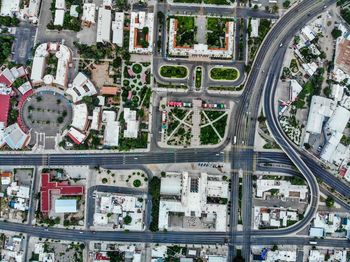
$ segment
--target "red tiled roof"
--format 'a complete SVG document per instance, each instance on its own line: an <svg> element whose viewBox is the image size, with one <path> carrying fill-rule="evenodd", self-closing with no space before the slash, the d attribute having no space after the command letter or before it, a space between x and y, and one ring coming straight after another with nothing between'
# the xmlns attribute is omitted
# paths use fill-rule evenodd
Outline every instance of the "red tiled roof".
<svg viewBox="0 0 350 262"><path fill-rule="evenodd" d="M12 84L12 83L6 76L1 73L0 74L0 83L6 84L7 86L11 86Z"/></svg>
<svg viewBox="0 0 350 262"><path fill-rule="evenodd" d="M100 261L110 261L110 258L107 257L100 253L96 253L95 256L95 260Z"/></svg>
<svg viewBox="0 0 350 262"><path fill-rule="evenodd" d="M7 125L8 115L9 110L10 106L10 95L4 95L0 94L0 122L5 122L5 126Z"/></svg>
<svg viewBox="0 0 350 262"><path fill-rule="evenodd" d="M78 195L82 195L84 192L84 186L73 186L69 185L67 181L61 182L51 182L50 179L50 175L49 173L45 173L41 175L41 212L46 213L50 212L51 197L51 193L54 193L60 195L71 196Z"/></svg>

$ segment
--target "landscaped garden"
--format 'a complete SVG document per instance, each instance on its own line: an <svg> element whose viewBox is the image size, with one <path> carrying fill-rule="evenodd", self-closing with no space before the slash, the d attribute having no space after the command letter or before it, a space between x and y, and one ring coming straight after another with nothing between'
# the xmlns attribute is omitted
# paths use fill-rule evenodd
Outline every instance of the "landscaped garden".
<svg viewBox="0 0 350 262"><path fill-rule="evenodd" d="M192 111L187 109L173 108L168 114L168 119L167 134L168 138L167 143L168 145L179 146L185 146L190 145L191 141L192 116Z"/></svg>
<svg viewBox="0 0 350 262"><path fill-rule="evenodd" d="M199 91L201 87L202 83L202 67L197 67L195 73L195 87L197 91Z"/></svg>
<svg viewBox="0 0 350 262"><path fill-rule="evenodd" d="M215 67L211 69L210 73L210 77L215 80L228 80L232 81L236 80L239 76L239 74L238 70L234 68L222 67Z"/></svg>
<svg viewBox="0 0 350 262"><path fill-rule="evenodd" d="M143 106L149 107L149 101L151 93L150 82L150 63L127 63L125 64L122 84L123 88L122 95L122 99L124 106L129 107L136 109Z"/></svg>
<svg viewBox="0 0 350 262"><path fill-rule="evenodd" d="M176 17L178 23L177 27L176 44L178 46L186 46L191 47L194 45L195 41L195 34L196 30L194 17L190 16L176 16L175 19Z"/></svg>
<svg viewBox="0 0 350 262"><path fill-rule="evenodd" d="M226 111L206 110L201 112L201 124L200 137L201 143L202 145L217 144L224 138L226 129L228 116Z"/></svg>
<svg viewBox="0 0 350 262"><path fill-rule="evenodd" d="M160 74L162 77L173 78L183 78L187 77L188 73L188 71L187 67L183 66L162 66L160 69Z"/></svg>
<svg viewBox="0 0 350 262"><path fill-rule="evenodd" d="M226 24L228 21L232 21L233 20L223 18L211 17L210 16L207 20L207 43L210 48L224 48L225 46L225 42L223 39L225 38L226 30Z"/></svg>

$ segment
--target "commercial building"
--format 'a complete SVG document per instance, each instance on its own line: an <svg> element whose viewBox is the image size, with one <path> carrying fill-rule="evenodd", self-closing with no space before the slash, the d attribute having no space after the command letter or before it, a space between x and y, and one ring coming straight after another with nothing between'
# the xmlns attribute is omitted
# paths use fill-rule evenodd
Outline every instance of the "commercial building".
<svg viewBox="0 0 350 262"><path fill-rule="evenodd" d="M294 198L298 199L302 201L306 201L308 192L308 187L305 185L292 185L291 182L283 180L274 180L262 179L258 179L257 181L256 192L257 190L256 196L260 198L264 198L266 197L266 193L271 193L268 191L273 190L279 190L278 194L282 196L282 199Z"/></svg>
<svg viewBox="0 0 350 262"><path fill-rule="evenodd" d="M115 21L112 22L112 24L113 38L112 43L116 44L120 47L124 46L123 45L124 33L123 28L124 30L124 18L125 16L123 12L116 12L115 15Z"/></svg>
<svg viewBox="0 0 350 262"><path fill-rule="evenodd" d="M126 124L127 127L125 131L124 129L124 137L127 138L137 138L138 134L139 127L139 123L136 118L136 111L134 110L130 110L130 108L124 108L124 117Z"/></svg>
<svg viewBox="0 0 350 262"><path fill-rule="evenodd" d="M68 73L69 65L71 62L72 57L71 50L66 46L62 44L56 43L43 43L37 47L34 56L33 60L33 64L30 77L34 85L43 84L44 82L48 85L55 84L59 86L66 87L68 80ZM45 81L44 80L44 76L46 65L46 61L49 55L55 55L58 60L57 64L57 68L55 78L51 75L45 76Z"/></svg>
<svg viewBox="0 0 350 262"><path fill-rule="evenodd" d="M227 223L227 204L208 202L208 199L228 199L228 182L209 176L205 173L191 175L187 172L181 173L167 173L165 178L161 178L161 188L160 190L161 198L159 206L159 229L170 229L177 226L177 223L172 224L173 218L178 216L182 217L182 225L185 227L196 228L195 223L199 227L205 226L209 229L212 229L218 231L226 231Z"/></svg>
<svg viewBox="0 0 350 262"><path fill-rule="evenodd" d="M88 127L88 112L87 105L84 103L80 104L74 104L73 107L73 117L71 126L72 126L80 130L81 131L85 131Z"/></svg>
<svg viewBox="0 0 350 262"><path fill-rule="evenodd" d="M319 96L313 96L311 102L308 119L306 127L306 131L313 134L320 134L322 131L323 124L324 120L332 115L336 107L336 102L331 99Z"/></svg>
<svg viewBox="0 0 350 262"><path fill-rule="evenodd" d="M143 53L145 54L152 53L153 47L153 33L154 17L154 13L136 12L131 12L130 27L130 34L129 51L136 53ZM143 30L144 28L148 28L147 33L144 33ZM146 43L149 45L142 45L142 40Z"/></svg>
<svg viewBox="0 0 350 262"><path fill-rule="evenodd" d="M83 74L84 73L79 72L77 76L75 78L72 83L67 90L66 93L70 95L72 98L73 103L76 103L80 101L86 96L92 96L97 94L97 91L94 85L88 77Z"/></svg>
<svg viewBox="0 0 350 262"><path fill-rule="evenodd" d="M105 123L104 138L103 145L109 147L117 147L119 144L119 139L120 125L118 121L116 121L116 112L114 111L108 111L104 110L102 114L102 122Z"/></svg>
<svg viewBox="0 0 350 262"><path fill-rule="evenodd" d="M105 9L104 7L100 7L98 11L97 33L97 40L95 40L99 43L100 41L101 43L106 42L110 42L111 21L111 10Z"/></svg>
<svg viewBox="0 0 350 262"><path fill-rule="evenodd" d="M93 3L84 3L83 8L83 12L81 20L82 20L83 25L89 27L95 23L96 5Z"/></svg>
<svg viewBox="0 0 350 262"><path fill-rule="evenodd" d="M323 149L321 153L321 159L339 165L345 160L349 158L350 148L339 143L343 135L343 132L350 118L350 111L344 108L345 107L338 106L333 113L330 118L327 122L325 126L325 135L327 139L327 142Z"/></svg>
<svg viewBox="0 0 350 262"><path fill-rule="evenodd" d="M50 181L50 174L48 173L43 173L41 176L40 200L41 206L40 208L42 213L49 213L51 209L51 197L52 195L61 196L76 196L83 195L84 193L84 186L78 185L73 186L68 183L67 181L59 182L54 182Z"/></svg>
<svg viewBox="0 0 350 262"><path fill-rule="evenodd" d="M225 46L222 48L211 48L206 44L200 43L196 44L192 47L178 46L176 42L177 35L178 21L176 18L171 18L169 22L169 37L168 46L169 54L177 56L205 56L209 57L230 58L233 56L234 44L234 22L226 22Z"/></svg>

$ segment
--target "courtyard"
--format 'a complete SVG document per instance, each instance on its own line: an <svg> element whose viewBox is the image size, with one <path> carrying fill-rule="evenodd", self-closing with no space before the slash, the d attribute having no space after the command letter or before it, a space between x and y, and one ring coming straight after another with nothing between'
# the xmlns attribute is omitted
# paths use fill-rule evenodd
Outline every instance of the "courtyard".
<svg viewBox="0 0 350 262"><path fill-rule="evenodd" d="M47 136L54 136L58 133L65 129L71 122L72 118L72 108L69 100L63 96L63 95L52 90L43 90L33 94L32 96L28 97L23 106L21 112L23 121L27 128L32 130L32 132L43 133Z"/></svg>

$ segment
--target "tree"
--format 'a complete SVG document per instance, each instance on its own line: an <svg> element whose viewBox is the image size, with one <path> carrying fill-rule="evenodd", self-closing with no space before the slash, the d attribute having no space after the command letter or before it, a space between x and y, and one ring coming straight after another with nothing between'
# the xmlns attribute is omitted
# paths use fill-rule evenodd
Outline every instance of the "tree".
<svg viewBox="0 0 350 262"><path fill-rule="evenodd" d="M141 181L138 179L137 179L133 181L133 186L137 188L141 186Z"/></svg>
<svg viewBox="0 0 350 262"><path fill-rule="evenodd" d="M342 31L337 28L334 28L331 33L333 38L336 39L342 35Z"/></svg>
<svg viewBox="0 0 350 262"><path fill-rule="evenodd" d="M107 251L107 256L109 257L110 261L111 262L120 262L124 261L123 253L122 253L118 251Z"/></svg>
<svg viewBox="0 0 350 262"><path fill-rule="evenodd" d="M272 6L272 12L274 13L278 13L279 9L279 8L277 4L276 4Z"/></svg>
<svg viewBox="0 0 350 262"><path fill-rule="evenodd" d="M143 27L142 32L144 35L147 35L149 31L149 28L147 27Z"/></svg>
<svg viewBox="0 0 350 262"><path fill-rule="evenodd" d="M309 150L311 148L310 144L306 143L304 143L304 146L306 150Z"/></svg>
<svg viewBox="0 0 350 262"><path fill-rule="evenodd" d="M283 7L285 8L289 8L290 4L290 2L291 1L287 0L283 2Z"/></svg>
<svg viewBox="0 0 350 262"><path fill-rule="evenodd" d="M126 215L123 219L124 224L129 225L132 221L132 220L131 216L127 215Z"/></svg>
<svg viewBox="0 0 350 262"><path fill-rule="evenodd" d="M326 206L330 208L334 206L334 199L333 198L328 196L325 202L326 202Z"/></svg>
<svg viewBox="0 0 350 262"><path fill-rule="evenodd" d="M166 176L166 172L162 171L161 173L161 177L165 177Z"/></svg>

